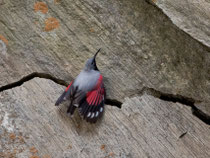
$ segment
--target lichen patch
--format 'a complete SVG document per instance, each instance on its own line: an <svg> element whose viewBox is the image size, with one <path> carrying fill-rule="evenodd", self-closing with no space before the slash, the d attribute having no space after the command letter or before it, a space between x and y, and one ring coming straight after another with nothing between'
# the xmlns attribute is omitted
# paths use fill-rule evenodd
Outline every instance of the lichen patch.
<svg viewBox="0 0 210 158"><path fill-rule="evenodd" d="M55 29L59 27L59 25L60 25L58 20L55 18L53 17L49 17L51 18L46 19L45 24L45 31L50 31Z"/></svg>
<svg viewBox="0 0 210 158"><path fill-rule="evenodd" d="M30 152L34 154L38 152L38 151L35 147L31 147L30 150Z"/></svg>
<svg viewBox="0 0 210 158"><path fill-rule="evenodd" d="M2 35L0 35L0 40L2 40L7 46L8 44L8 40Z"/></svg>
<svg viewBox="0 0 210 158"><path fill-rule="evenodd" d="M46 4L43 2L38 2L34 4L34 8L35 12L38 12L39 11L43 13L44 14L46 14L48 12L48 8Z"/></svg>
<svg viewBox="0 0 210 158"><path fill-rule="evenodd" d="M61 0L54 0L54 3L60 3Z"/></svg>

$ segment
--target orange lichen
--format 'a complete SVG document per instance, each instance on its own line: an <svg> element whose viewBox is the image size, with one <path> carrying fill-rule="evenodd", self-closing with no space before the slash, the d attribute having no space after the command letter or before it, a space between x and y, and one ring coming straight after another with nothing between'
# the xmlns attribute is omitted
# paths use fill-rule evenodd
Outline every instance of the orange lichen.
<svg viewBox="0 0 210 158"><path fill-rule="evenodd" d="M0 152L0 157L4 157L6 155L2 152Z"/></svg>
<svg viewBox="0 0 210 158"><path fill-rule="evenodd" d="M34 154L38 152L38 151L35 147L31 147L30 150L30 152Z"/></svg>
<svg viewBox="0 0 210 158"><path fill-rule="evenodd" d="M13 154L16 154L17 153L17 149L14 149L13 152Z"/></svg>
<svg viewBox="0 0 210 158"><path fill-rule="evenodd" d="M90 32L94 33L96 31L92 28L90 28Z"/></svg>
<svg viewBox="0 0 210 158"><path fill-rule="evenodd" d="M72 146L70 145L66 148L68 149L72 149Z"/></svg>
<svg viewBox="0 0 210 158"><path fill-rule="evenodd" d="M39 157L35 155L31 155L33 156L30 156L30 158L39 158Z"/></svg>
<svg viewBox="0 0 210 158"><path fill-rule="evenodd" d="M48 18L45 22L45 31L50 31L59 27L59 22L56 18L50 17L52 18Z"/></svg>
<svg viewBox="0 0 210 158"><path fill-rule="evenodd" d="M25 143L24 138L22 136L18 136L18 138L20 142L21 143Z"/></svg>
<svg viewBox="0 0 210 158"><path fill-rule="evenodd" d="M46 4L43 2L38 2L34 4L34 8L35 12L41 11L44 15L45 14L48 12L48 8Z"/></svg>
<svg viewBox="0 0 210 158"><path fill-rule="evenodd" d="M105 145L103 145L105 144L101 145L101 150L105 150Z"/></svg>
<svg viewBox="0 0 210 158"><path fill-rule="evenodd" d="M114 157L114 153L112 152L110 152L109 155L110 157Z"/></svg>
<svg viewBox="0 0 210 158"><path fill-rule="evenodd" d="M43 157L41 158L51 158L51 156L49 155L43 155Z"/></svg>
<svg viewBox="0 0 210 158"><path fill-rule="evenodd" d="M158 1L156 0L152 0L153 3L156 3Z"/></svg>
<svg viewBox="0 0 210 158"><path fill-rule="evenodd" d="M0 40L2 40L7 46L8 44L8 40L2 35L0 35Z"/></svg>
<svg viewBox="0 0 210 158"><path fill-rule="evenodd" d="M58 3L62 0L54 0L54 3Z"/></svg>
<svg viewBox="0 0 210 158"><path fill-rule="evenodd" d="M14 141L16 137L17 136L13 133L10 133L9 138Z"/></svg>
<svg viewBox="0 0 210 158"><path fill-rule="evenodd" d="M8 151L5 153L0 153L0 156L4 158L16 158L16 152L12 152Z"/></svg>

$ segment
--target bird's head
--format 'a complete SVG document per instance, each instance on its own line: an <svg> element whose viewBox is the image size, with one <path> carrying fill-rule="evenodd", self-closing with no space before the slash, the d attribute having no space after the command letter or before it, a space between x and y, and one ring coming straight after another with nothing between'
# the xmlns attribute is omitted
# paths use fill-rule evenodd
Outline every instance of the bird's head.
<svg viewBox="0 0 210 158"><path fill-rule="evenodd" d="M87 71L92 70L98 70L96 63L96 60L95 59L100 50L101 49L99 49L92 58L88 59L85 65L84 71L85 70Z"/></svg>

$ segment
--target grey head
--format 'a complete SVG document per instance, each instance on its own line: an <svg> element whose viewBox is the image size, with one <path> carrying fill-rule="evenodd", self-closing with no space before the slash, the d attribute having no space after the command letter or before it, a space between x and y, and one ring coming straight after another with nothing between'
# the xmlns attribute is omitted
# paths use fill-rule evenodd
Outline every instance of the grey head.
<svg viewBox="0 0 210 158"><path fill-rule="evenodd" d="M95 54L92 58L88 59L85 65L85 66L84 70L87 71L94 70L99 71L96 64L96 60L95 59L97 55L101 49L101 47Z"/></svg>

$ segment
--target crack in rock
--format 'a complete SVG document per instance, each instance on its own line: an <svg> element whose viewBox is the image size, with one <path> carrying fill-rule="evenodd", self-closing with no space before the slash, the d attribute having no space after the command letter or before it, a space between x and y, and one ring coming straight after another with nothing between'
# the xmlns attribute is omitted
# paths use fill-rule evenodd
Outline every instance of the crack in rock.
<svg viewBox="0 0 210 158"><path fill-rule="evenodd" d="M106 98L105 103L105 104L118 107L119 108L121 108L122 104L123 103L115 99L110 99Z"/></svg>
<svg viewBox="0 0 210 158"><path fill-rule="evenodd" d="M4 86L0 87L0 92L2 92L6 90L14 88L22 85L23 83L28 81L36 77L41 78L49 79L53 81L58 84L65 86L68 86L67 82L65 81L52 76L52 75L45 73L34 72L30 74L26 76L25 76L19 80L15 82L8 84Z"/></svg>
<svg viewBox="0 0 210 158"><path fill-rule="evenodd" d="M185 132L179 136L179 138L183 138L187 133L187 131Z"/></svg>
<svg viewBox="0 0 210 158"><path fill-rule="evenodd" d="M4 86L0 87L0 92L20 86L24 83L33 79L34 78L39 77L37 78L42 78L51 80L60 85L67 87L68 85L69 84L65 81L61 79L55 77L50 74L37 72L34 72L30 74L26 76L25 76L19 80L15 82L8 84ZM119 101L115 99L111 99L107 98L105 102L105 104L118 107L119 108L121 108L122 102Z"/></svg>
<svg viewBox="0 0 210 158"><path fill-rule="evenodd" d="M152 88L147 87L143 87L137 94L141 96L146 93L147 94L159 99L164 100L162 101L167 101L175 103L177 102L184 105L191 107L192 113L195 116L201 120L205 123L209 125L210 125L210 116L199 109L195 106L195 103L201 103L202 101L195 100L195 99L183 96L179 94L174 94L166 93L156 90Z"/></svg>
<svg viewBox="0 0 210 158"><path fill-rule="evenodd" d="M205 123L209 125L210 125L210 116L205 113L199 109L193 104L197 103L201 103L201 101L198 101L192 98L187 97L177 94L176 95L174 94L166 93L156 90L152 88L146 87L144 87L139 91L136 93L141 96L145 93L154 97L162 100L176 103L177 102L187 106L190 106L192 110L192 114L201 120ZM60 85L68 87L68 83L65 81L61 79L55 77L49 74L45 73L34 72L26 76L15 82L8 84L4 86L0 87L0 92L20 86L25 82L26 82L36 77L41 78L49 79ZM122 102L118 101L119 100L107 98L105 104L118 107L119 108L121 108Z"/></svg>

